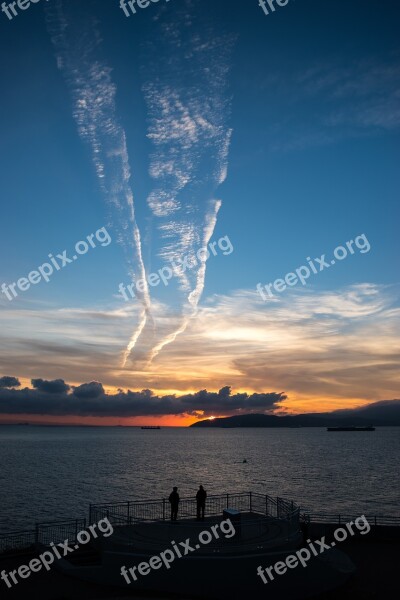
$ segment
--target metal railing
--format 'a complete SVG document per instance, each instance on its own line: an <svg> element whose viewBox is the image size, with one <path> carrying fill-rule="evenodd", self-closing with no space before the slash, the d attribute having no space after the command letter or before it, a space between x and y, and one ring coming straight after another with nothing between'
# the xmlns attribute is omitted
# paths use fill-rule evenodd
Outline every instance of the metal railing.
<svg viewBox="0 0 400 600"><path fill-rule="evenodd" d="M52 542L56 544L64 541L67 539L72 543L77 542L77 534L86 528L86 519L81 519L57 521L41 523L37 523L34 529L30 530L4 533L0 535L0 553L26 550L33 547L37 544L49 545Z"/></svg>
<svg viewBox="0 0 400 600"><path fill-rule="evenodd" d="M216 521L222 518L224 509L234 509L247 516L239 526L241 532L239 537L229 542L230 550L237 544L238 548L246 544L258 548L262 538L270 530L271 520L279 521L281 528L282 535L287 541L294 539L299 535L300 529L299 519L301 510L291 502L278 497L249 492L207 495L205 511L207 518ZM170 520L170 505L168 499L163 498L158 500L114 502L90 505L89 523L94 523L104 518L108 518L115 527L147 523L155 523ZM204 528L204 523L195 523L194 520L197 515L197 503L195 498L180 498L179 507L179 520L190 519L192 527ZM148 547L159 547L159 539L153 535L157 530L140 528L140 539ZM226 540L212 540L208 548L213 550L226 546ZM127 548L135 548L137 543L133 540L124 542ZM235 527L239 527L236 521Z"/></svg>
<svg viewBox="0 0 400 600"><path fill-rule="evenodd" d="M362 515L353 515L333 513L303 513L299 516L301 521L310 523L333 524L344 524L353 521ZM371 526L400 526L400 517L391 516L369 515L364 515Z"/></svg>
<svg viewBox="0 0 400 600"><path fill-rule="evenodd" d="M247 512L266 516L278 519L284 519L294 524L299 522L299 508L293 503L278 497L249 492L231 493L216 495L208 495L206 503L206 516L215 516L222 515L223 510L228 508L237 510L241 512ZM89 523L94 523L106 517L116 526L148 521L160 521L170 519L170 505L166 498L156 500L115 502L90 505ZM195 518L197 514L197 507L196 498L181 498L179 505L179 518Z"/></svg>
<svg viewBox="0 0 400 600"><path fill-rule="evenodd" d="M297 530L300 521L312 523L331 524L343 524L354 520L361 515L351 516L346 514L305 512L292 502L281 498L250 492L209 495L206 502L206 516L221 516L224 509L228 508L260 516L264 516L286 522L288 534ZM164 521L170 518L170 506L167 498L160 499L90 504L89 524L96 523L107 517L114 526L146 522ZM76 542L78 533L86 528L87 520L82 519L67 520L35 524L35 528L30 530L7 532L0 535L0 554L9 551L20 551L32 548L37 544L47 545L52 542L56 544L62 542L67 539L71 542ZM197 504L195 498L182 498L179 505L179 518L195 518L197 514ZM400 526L400 517L372 515L365 515L370 525L381 526Z"/></svg>

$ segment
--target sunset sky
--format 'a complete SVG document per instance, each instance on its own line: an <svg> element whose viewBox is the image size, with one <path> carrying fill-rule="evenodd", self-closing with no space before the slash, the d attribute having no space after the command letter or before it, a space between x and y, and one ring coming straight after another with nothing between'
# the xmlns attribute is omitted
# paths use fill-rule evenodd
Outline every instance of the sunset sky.
<svg viewBox="0 0 400 600"><path fill-rule="evenodd" d="M399 397L399 208L400 54L397 25L400 10L397 0L346 1L294 0L266 16L256 0L176 0L154 3L127 18L116 0L101 1L53 0L36 4L9 21L1 12L0 27L2 96L0 152L2 213L0 248L0 320L0 422L20 422L187 425L199 419L248 412L323 412ZM256 287L270 284L325 254L328 266L296 284L263 299ZM46 263L55 271L24 291L12 285ZM352 252L332 263L335 248L358 238ZM65 250L72 261L57 270L51 260ZM92 235L92 244L80 257L75 245ZM178 267L164 286L158 273L171 271L171 261ZM133 298L120 295L133 280L138 284ZM208 246L209 260L198 250Z"/></svg>

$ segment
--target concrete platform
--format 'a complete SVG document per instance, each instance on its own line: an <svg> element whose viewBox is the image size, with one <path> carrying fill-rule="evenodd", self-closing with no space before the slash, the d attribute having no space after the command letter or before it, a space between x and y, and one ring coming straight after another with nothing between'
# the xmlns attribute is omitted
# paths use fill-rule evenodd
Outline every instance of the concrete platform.
<svg viewBox="0 0 400 600"><path fill-rule="evenodd" d="M237 553L239 548L241 554L259 550L274 548L278 549L283 547L288 548L288 534L289 536L289 545L296 545L301 539L301 533L290 531L288 522L253 513L240 513L240 525L231 520L236 533L228 539L220 528L221 522L225 521L225 517L221 516L206 517L204 521L198 521L194 519L183 519L171 522L172 521L145 522L127 526L116 527L113 535L109 542L114 547L124 547L129 550L152 554L159 553L162 549L171 548L171 541L179 542L189 539L192 545L196 545L202 532L210 532L212 539L208 544L199 543L195 552L204 555L218 553L222 554ZM225 530L229 536L231 532L226 525Z"/></svg>

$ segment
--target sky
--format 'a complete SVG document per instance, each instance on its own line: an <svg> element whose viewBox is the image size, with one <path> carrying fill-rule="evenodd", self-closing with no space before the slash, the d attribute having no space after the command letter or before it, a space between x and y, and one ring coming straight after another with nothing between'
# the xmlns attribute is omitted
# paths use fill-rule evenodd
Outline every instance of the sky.
<svg viewBox="0 0 400 600"><path fill-rule="evenodd" d="M0 112L1 224L0 253L0 422L35 421L65 423L186 425L198 419L247 412L321 412L399 398L399 210L400 50L396 28L400 11L397 0L293 0L266 13L256 0L153 0L146 8L122 9L119 1L41 0L14 14L0 13L2 108Z"/></svg>

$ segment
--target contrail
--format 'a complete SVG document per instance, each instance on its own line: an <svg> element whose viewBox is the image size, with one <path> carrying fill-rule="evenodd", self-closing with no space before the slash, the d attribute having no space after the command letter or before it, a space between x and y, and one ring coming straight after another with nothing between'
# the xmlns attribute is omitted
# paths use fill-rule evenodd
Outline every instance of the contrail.
<svg viewBox="0 0 400 600"><path fill-rule="evenodd" d="M155 185L148 198L148 203L162 241L159 255L163 260L178 263L186 255L195 264L197 250L207 245L213 233L221 201L215 199L216 189L226 179L229 147L232 131L227 125L230 113L230 99L228 92L229 57L235 40L214 30L205 20L196 0L186 0L184 5L168 12L166 6L160 7L151 29L151 39L146 50L146 74L144 78L143 91L148 109L149 125L148 136L153 146L149 170ZM123 245L129 262L131 278L143 282L136 295L141 305L139 320L123 355L123 367L127 362L134 348L151 360L168 344L185 330L190 319L195 315L204 287L206 268L205 258L189 272L177 267L175 274L181 301L181 319L157 340L148 283L142 255L141 235L135 217L134 199L130 183L131 174L125 131L119 123L116 112L116 88L110 68L101 57L102 43L95 18L86 15L68 19L71 2L64 6L62 0L54 0L53 4L46 7L48 26L56 52L58 66L65 76L73 100L73 113L81 138L89 144L101 189L119 216L119 242ZM78 10L85 11L87 7L81 4Z"/></svg>
<svg viewBox="0 0 400 600"><path fill-rule="evenodd" d="M196 262L196 251L207 245L214 231L221 202L214 199L215 190L227 179L228 155L232 131L227 125L230 113L230 99L228 92L229 61L234 42L232 37L218 33L205 21L198 3L193 0L187 0L184 6L176 8L172 14L164 7L164 17L155 19L151 32L152 40L147 44L145 53L150 65L146 67L146 75L143 90L148 108L149 124L148 136L153 145L150 163L150 174L156 184L148 198L148 204L153 214L163 242L159 255L165 261L178 263L183 256L189 256L191 262ZM156 343L150 353L150 362L168 344L174 341L178 335L184 332L190 320L195 314L204 288L206 269L206 259L188 273L178 269L175 273L179 281L179 289L183 296L181 323Z"/></svg>
<svg viewBox="0 0 400 600"><path fill-rule="evenodd" d="M197 314L197 307L203 291L206 271L206 261L203 261L197 271L195 288L188 293L188 304L190 308L190 313L184 316L178 328L161 340L153 349L150 355L150 362L158 355L165 346L175 341L176 337L185 331L190 321ZM203 241L204 239L203 247L206 247L212 236L217 220L217 214L222 203L220 200L215 202L215 212L208 215L208 224L205 228Z"/></svg>
<svg viewBox="0 0 400 600"><path fill-rule="evenodd" d="M137 296L142 306L139 323L124 354L124 365L129 354L151 316L151 302L142 255L141 237L135 216L134 198L130 184L131 174L125 132L119 123L116 114L116 87L112 79L112 70L100 59L102 41L98 32L96 20L92 16L68 18L66 14L68 8L64 7L62 0L56 0L46 7L48 29L55 49L58 68L63 72L71 94L73 103L73 115L78 127L79 136L90 145L92 157L101 188L107 199L116 209L119 219L119 233L118 240L123 246L127 256L131 277L143 280L143 291L138 291ZM80 4L80 11L84 10Z"/></svg>

